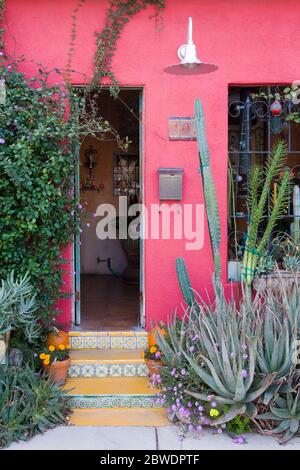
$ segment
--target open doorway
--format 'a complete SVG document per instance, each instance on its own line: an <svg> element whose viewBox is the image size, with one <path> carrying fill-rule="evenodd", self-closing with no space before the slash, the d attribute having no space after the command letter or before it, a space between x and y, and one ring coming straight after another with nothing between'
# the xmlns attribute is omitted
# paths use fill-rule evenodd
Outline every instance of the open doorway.
<svg viewBox="0 0 300 470"><path fill-rule="evenodd" d="M76 244L77 271L80 271L80 279L77 278L77 289L81 290L77 300L75 322L84 330L130 330L141 325L140 313L142 296L141 267L141 240L121 239L120 232L121 219L120 210L120 198L127 208L141 201L141 129L140 118L142 98L142 91L138 89L121 88L117 100L111 96L109 90L101 89L97 98L102 117L109 122L118 135L117 139L113 133L104 134L100 139L96 136L86 136L80 145L78 182L81 203L84 207L85 220L80 238L80 242ZM104 204L113 205L116 215L113 225L116 232L116 239L107 238L103 239L99 238L99 223L105 216L99 208ZM119 137L129 142L127 150L121 149L118 141ZM131 218L127 217L126 224L130 224Z"/></svg>

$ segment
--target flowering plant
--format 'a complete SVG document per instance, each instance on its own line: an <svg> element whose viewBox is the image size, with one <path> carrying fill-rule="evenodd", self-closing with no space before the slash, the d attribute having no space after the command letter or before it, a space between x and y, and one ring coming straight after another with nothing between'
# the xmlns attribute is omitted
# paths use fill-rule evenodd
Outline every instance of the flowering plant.
<svg viewBox="0 0 300 470"><path fill-rule="evenodd" d="M57 349L52 345L50 345L47 349L46 347L42 353L40 353L39 357L45 367L57 361L63 361L68 359L69 355L70 345L66 345L60 344Z"/></svg>
<svg viewBox="0 0 300 470"><path fill-rule="evenodd" d="M162 353L158 345L155 345L148 347L144 350L143 355L144 358L147 359L152 360L156 360L158 361L162 359Z"/></svg>

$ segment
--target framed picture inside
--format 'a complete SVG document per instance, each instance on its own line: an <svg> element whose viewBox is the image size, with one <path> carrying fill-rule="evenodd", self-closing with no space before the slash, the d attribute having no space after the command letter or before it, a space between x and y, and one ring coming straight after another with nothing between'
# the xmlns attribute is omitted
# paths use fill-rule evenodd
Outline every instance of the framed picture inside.
<svg viewBox="0 0 300 470"><path fill-rule="evenodd" d="M113 177L113 193L115 196L119 196L123 195L128 196L138 196L140 187L139 182L139 158L137 154L131 154L119 152L114 152Z"/></svg>

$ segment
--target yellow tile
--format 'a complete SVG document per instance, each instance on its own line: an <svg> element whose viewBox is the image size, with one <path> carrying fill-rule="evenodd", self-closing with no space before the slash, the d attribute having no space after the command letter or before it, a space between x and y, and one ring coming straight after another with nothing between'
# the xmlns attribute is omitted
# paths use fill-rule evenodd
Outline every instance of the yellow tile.
<svg viewBox="0 0 300 470"><path fill-rule="evenodd" d="M102 377L100 378L88 377L70 378L69 376L63 388L68 391L67 394L78 395L115 395L122 394L126 395L137 394L149 394L153 395L157 393L157 389L153 388L146 377Z"/></svg>
<svg viewBox="0 0 300 470"><path fill-rule="evenodd" d="M72 364L97 363L118 363L116 364L125 363L143 363L144 361L142 355L143 351L135 349L131 350L113 350L109 349L105 350L97 349L73 349L70 353Z"/></svg>
<svg viewBox="0 0 300 470"><path fill-rule="evenodd" d="M70 423L79 426L154 426L152 427L161 426L170 426L170 423L167 417L166 409L156 408L115 408L113 409L75 409L70 418Z"/></svg>

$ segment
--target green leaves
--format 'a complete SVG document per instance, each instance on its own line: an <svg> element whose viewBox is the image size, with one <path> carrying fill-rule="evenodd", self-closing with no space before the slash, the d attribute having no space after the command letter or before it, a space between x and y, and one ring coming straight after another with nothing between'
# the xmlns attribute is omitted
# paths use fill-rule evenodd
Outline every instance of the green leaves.
<svg viewBox="0 0 300 470"><path fill-rule="evenodd" d="M21 440L28 440L38 433L42 433L58 425L68 424L67 417L70 412L67 399L57 385L52 383L49 379L37 375L28 367L21 369L13 367L0 366L0 448L8 446L11 442Z"/></svg>
<svg viewBox="0 0 300 470"><path fill-rule="evenodd" d="M48 72L41 69L38 75L28 80L13 67L10 71L2 64L1 75L6 81L6 104L1 106L0 123L0 137L5 140L5 145L0 145L0 276L3 280L12 269L22 277L28 270L32 285L36 293L39 307L34 314L36 319L53 316L53 307L61 296L62 284L62 272L60 268L60 249L69 242L79 225L79 212L76 202L72 198L72 188L75 160L75 140L78 133L78 121L74 113L68 116L66 97L57 86L52 87L47 85ZM40 85L35 88L36 82Z"/></svg>

